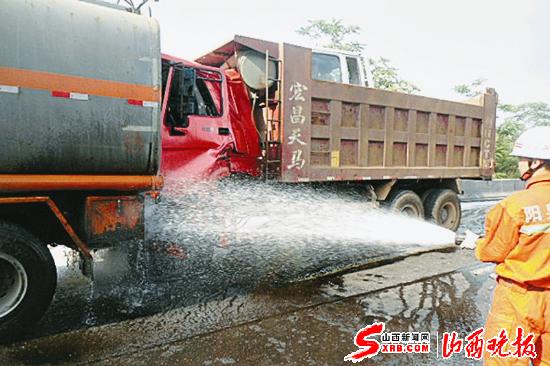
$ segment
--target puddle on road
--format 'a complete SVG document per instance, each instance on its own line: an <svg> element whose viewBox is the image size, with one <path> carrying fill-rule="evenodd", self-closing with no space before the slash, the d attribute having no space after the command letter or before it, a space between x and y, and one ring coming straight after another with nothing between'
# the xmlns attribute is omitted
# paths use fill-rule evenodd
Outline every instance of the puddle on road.
<svg viewBox="0 0 550 366"><path fill-rule="evenodd" d="M442 360L437 353L443 332L456 331L462 338L484 324L490 305L494 281L489 280L489 275L493 269L490 265L477 271L466 271L443 276L438 276L412 284L396 287L383 291L376 292L360 298L356 302L346 301L330 311L315 315L316 321L328 323L335 334L326 336L335 340L341 338L341 333L349 333L351 338L355 331L368 324L378 321L385 322L386 332L431 332L431 354L413 354L409 355L381 354L376 357L376 363L383 365L452 365L479 364L470 359L465 359L462 354L455 355L449 360ZM359 319L351 314L361 314Z"/></svg>
<svg viewBox="0 0 550 366"><path fill-rule="evenodd" d="M120 243L117 249L97 253L96 281L92 292L86 281L72 269L62 268L59 290L54 304L33 335L37 336L144 316L168 310L237 296L266 288L276 287L307 278L317 277L343 269L406 253L412 247L435 246L452 242L454 234L424 222L396 216L370 209L361 191L338 192L305 188L301 186L275 186L262 184L226 182L213 185L202 185L192 189L185 184L185 195L166 194L163 201L147 211L148 230L146 243ZM61 325L56 319L66 319Z"/></svg>
<svg viewBox="0 0 550 366"><path fill-rule="evenodd" d="M431 352L427 354L379 354L372 361L379 365L471 365L480 363L470 359L465 359L463 354L455 354L450 360L442 360L438 353L438 342L443 332L457 331L462 338L483 324L487 313L494 281L487 280L493 268L485 266L475 270L433 277L420 281L333 302L321 307L315 307L286 316L262 320L253 324L233 329L232 334L224 334L224 342L230 344L238 338L245 341L250 349L261 349L265 364L344 364L343 359L346 354L355 350L353 338L357 330L376 321L384 321L387 332L429 332L431 336ZM200 365L203 360L210 361L222 355L233 357L237 363L248 364L259 352L249 355L236 351L225 351L220 347L209 348L209 355L200 353L191 356L184 343L173 349L167 360L173 362L192 359ZM317 281L317 288L323 292L339 293L338 288L344 286L343 292L355 291L365 285L361 283L341 282L342 277ZM198 342L205 345L213 341L211 336L203 336ZM304 293L294 296L290 290L285 296L291 299L309 295ZM301 286L299 290L303 291L309 286Z"/></svg>

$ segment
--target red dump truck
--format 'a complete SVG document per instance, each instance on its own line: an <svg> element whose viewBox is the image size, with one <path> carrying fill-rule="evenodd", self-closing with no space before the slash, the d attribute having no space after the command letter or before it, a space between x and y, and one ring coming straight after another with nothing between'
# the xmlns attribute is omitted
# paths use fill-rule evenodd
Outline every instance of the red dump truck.
<svg viewBox="0 0 550 366"><path fill-rule="evenodd" d="M278 44L237 35L233 40L193 62L189 62L167 55L163 57L162 171L167 181L243 174L290 184L311 184L352 185L364 188L366 197L414 216L424 217L455 231L460 223L461 209L457 194L461 193L460 178L477 179L491 179L494 171L495 127L497 95L491 88L478 99L462 103L375 89L366 87L360 56L327 50L313 50L288 44Z"/></svg>
<svg viewBox="0 0 550 366"><path fill-rule="evenodd" d="M160 140L159 136L161 69L159 27L154 19L78 1L62 0L43 0L19 1L3 1L0 10L0 124L2 131L0 137L0 337L5 340L23 332L46 311L56 288L56 268L46 244L65 245L79 252L85 274L91 275L91 250L127 239L144 238L144 192L154 192L162 187L162 180L157 174L160 158Z"/></svg>

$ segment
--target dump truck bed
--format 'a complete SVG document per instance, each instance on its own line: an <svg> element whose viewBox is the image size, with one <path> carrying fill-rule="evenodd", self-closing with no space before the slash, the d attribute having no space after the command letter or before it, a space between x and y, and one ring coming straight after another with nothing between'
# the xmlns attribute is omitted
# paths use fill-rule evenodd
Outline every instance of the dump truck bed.
<svg viewBox="0 0 550 366"><path fill-rule="evenodd" d="M283 124L281 180L286 182L309 181L443 178L489 178L493 175L495 140L495 122L497 97L494 92L485 94L474 104L460 103L364 87L315 80L311 79L311 50L283 43L282 47L283 69L282 104L284 113Z"/></svg>

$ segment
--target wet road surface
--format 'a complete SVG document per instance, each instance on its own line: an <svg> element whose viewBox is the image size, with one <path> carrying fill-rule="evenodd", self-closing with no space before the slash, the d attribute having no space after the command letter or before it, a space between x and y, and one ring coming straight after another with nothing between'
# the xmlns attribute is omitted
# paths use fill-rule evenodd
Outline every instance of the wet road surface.
<svg viewBox="0 0 550 366"><path fill-rule="evenodd" d="M343 357L354 350L353 336L358 329L375 321L385 321L387 331L430 331L432 335L432 352L428 355L376 355L376 364L399 365L404 364L464 364L464 359L456 355L445 363L436 356L436 334L447 331L469 332L482 324L487 313L494 281L489 277L493 266L478 264L470 250L451 250L414 255L398 261L394 258L408 254L406 249L386 251L376 248L377 267L296 283L291 282L313 275L325 274L326 263L300 264L289 262L294 256L277 257L268 268L252 261L242 262L242 252L235 250L233 264L226 248L214 248L206 262L199 261L205 256L161 246L158 251L168 255L169 261L155 264L153 273L137 267L138 276L123 271L101 278L92 286L70 265L62 268L60 285L54 303L42 321L29 336L29 340L4 347L0 351L0 364L13 365L57 364L184 365L266 364L315 365L344 364ZM487 204L471 205L464 215L463 224L479 232ZM103 265L110 268L109 261L127 260L132 267L132 257L103 257ZM352 252L349 258L372 258L373 253ZM138 246L137 255L146 255L154 261L159 259L146 253ZM336 268L346 268L346 262L342 262ZM234 271L236 264L243 266L240 271ZM218 255L224 261L215 261Z"/></svg>
<svg viewBox="0 0 550 366"><path fill-rule="evenodd" d="M8 347L0 352L0 364L19 364L184 365L221 365L226 364L255 365L325 365L344 364L343 357L354 349L353 336L358 329L375 321L385 321L387 331L430 331L432 335L432 350L436 349L436 332L453 331L466 334L481 325L487 312L494 283L489 276L493 266L477 264L471 251L460 249L451 253L426 253L376 268L349 273L339 276L213 301L203 304L171 310L151 316L40 338ZM407 364L443 364L433 351L430 355L377 355L376 364L398 365ZM463 364L465 360L455 355L447 364Z"/></svg>

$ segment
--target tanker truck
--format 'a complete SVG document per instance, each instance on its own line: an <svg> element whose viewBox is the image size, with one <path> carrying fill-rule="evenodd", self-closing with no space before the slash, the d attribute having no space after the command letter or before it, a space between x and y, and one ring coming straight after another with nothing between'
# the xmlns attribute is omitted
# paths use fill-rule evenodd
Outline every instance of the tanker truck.
<svg viewBox="0 0 550 366"><path fill-rule="evenodd" d="M201 179L242 174L287 184L329 185L364 190L365 198L409 215L428 219L454 231L460 225L461 209L458 196L461 192L460 179L491 179L494 172L495 130L497 95L491 88L479 98L462 103L366 87L361 56L332 50L314 50L285 43L281 44L236 35L233 40L192 62L167 55L163 56L162 172L167 182L197 177Z"/></svg>
<svg viewBox="0 0 550 366"><path fill-rule="evenodd" d="M162 180L157 174L160 158L160 140L159 136L161 68L159 27L154 19L84 2L68 0L3 1L0 10L0 128L0 270L0 338L4 340L16 337L41 317L49 305L56 287L56 268L47 245L65 245L80 253L83 273L92 276L91 251L96 248L117 244L125 240L144 238L144 194L161 189Z"/></svg>

